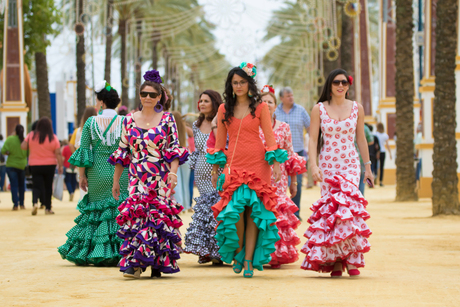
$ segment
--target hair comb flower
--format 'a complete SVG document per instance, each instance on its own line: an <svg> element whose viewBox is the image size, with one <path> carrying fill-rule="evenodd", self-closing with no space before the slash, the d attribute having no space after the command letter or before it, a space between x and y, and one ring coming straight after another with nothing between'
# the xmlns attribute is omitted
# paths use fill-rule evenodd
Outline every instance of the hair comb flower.
<svg viewBox="0 0 460 307"><path fill-rule="evenodd" d="M271 92L269 93L275 94L275 91L272 85L266 85L262 88L261 92L264 93L266 93Z"/></svg>
<svg viewBox="0 0 460 307"><path fill-rule="evenodd" d="M352 76L348 76L348 81L351 86L353 83L353 77Z"/></svg>
<svg viewBox="0 0 460 307"><path fill-rule="evenodd" d="M104 80L102 81L96 85L94 90L96 93L100 93L103 89L107 89L105 90L110 91L112 88L110 84Z"/></svg>
<svg viewBox="0 0 460 307"><path fill-rule="evenodd" d="M239 67L250 77L254 79L257 73L257 70L255 65L250 63L244 62L242 63L241 63Z"/></svg>
<svg viewBox="0 0 460 307"><path fill-rule="evenodd" d="M154 82L159 84L163 83L163 78L162 78L157 70L153 69L154 70L147 71L144 75L143 77L145 81L149 81Z"/></svg>

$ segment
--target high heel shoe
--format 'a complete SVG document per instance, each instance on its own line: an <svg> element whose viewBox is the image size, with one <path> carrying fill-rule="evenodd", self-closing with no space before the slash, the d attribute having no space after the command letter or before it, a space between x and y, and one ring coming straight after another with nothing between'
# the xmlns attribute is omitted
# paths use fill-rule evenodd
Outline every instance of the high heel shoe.
<svg viewBox="0 0 460 307"><path fill-rule="evenodd" d="M237 262L235 258L234 260L233 269L233 271L237 274L241 273L243 266L243 265Z"/></svg>
<svg viewBox="0 0 460 307"><path fill-rule="evenodd" d="M342 277L342 271L332 271L330 275L332 278L338 278Z"/></svg>
<svg viewBox="0 0 460 307"><path fill-rule="evenodd" d="M348 273L350 277L358 277L360 275L360 271L357 269L352 269L348 270L347 268Z"/></svg>
<svg viewBox="0 0 460 307"><path fill-rule="evenodd" d="M244 269L244 275L243 273L244 278L252 278L254 273L253 270L249 270L250 264L251 262L252 264L252 260L245 260L247 259L243 260L249 264L247 264L248 266L248 270Z"/></svg>

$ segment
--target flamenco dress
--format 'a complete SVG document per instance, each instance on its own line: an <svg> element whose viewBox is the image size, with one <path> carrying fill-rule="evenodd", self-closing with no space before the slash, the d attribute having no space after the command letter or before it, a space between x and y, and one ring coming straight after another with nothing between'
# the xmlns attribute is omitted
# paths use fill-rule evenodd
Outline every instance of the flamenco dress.
<svg viewBox="0 0 460 307"><path fill-rule="evenodd" d="M168 112L164 112L158 125L149 129L143 129L137 126L132 114L127 115L123 123L123 129L119 147L111 156L108 161L114 165L118 163L129 169L129 197L118 207L119 213L116 219L121 228L117 234L123 241L120 250L122 258L119 264L120 271L124 272L129 268L140 268L144 270L149 266L163 273L178 273L179 246L181 239L179 228L183 223L178 215L183 209L171 196L171 190L167 183L168 175L170 171L170 164L174 159L179 159L179 164L183 164L188 158L188 151L179 146L176 123L173 116Z"/></svg>
<svg viewBox="0 0 460 307"><path fill-rule="evenodd" d="M294 213L300 210L291 199L286 194L288 186L288 177L306 172L306 160L293 151L292 138L290 128L287 123L282 122L273 132L277 143L279 147L286 150L288 154L288 160L284 163L280 164L281 178L278 182L275 182L273 174L271 178L271 185L276 187L276 206L275 208L278 213L276 224L278 228L278 233L281 239L275 243L276 251L271 255L272 259L269 264L273 266L278 266L282 264L287 264L296 262L299 258L299 254L296 245L301 243L300 239L295 230L301 223ZM260 132L260 137L265 144L265 139L261 129Z"/></svg>
<svg viewBox="0 0 460 307"><path fill-rule="evenodd" d="M192 216L192 220L185 234L185 252L194 254L199 256L198 263L205 263L215 259L219 260L221 257L218 251L219 247L215 238L217 222L214 217L211 207L221 199L216 189L212 186L211 177L212 165L206 162L207 144L210 134L204 134L196 125L195 121L192 126L194 137L196 150L190 156L190 165L195 173L195 183L201 196L195 198L196 203L194 207L194 213Z"/></svg>
<svg viewBox="0 0 460 307"><path fill-rule="evenodd" d="M321 132L323 136L324 143L319 156L319 166L323 174L323 181L321 185L321 198L311 206L313 213L308 221L311 225L305 233L308 240L301 250L306 256L301 266L302 269L328 273L332 271L336 261L341 261L344 269L348 263L359 268L365 265L363 254L370 250L370 244L368 238L372 233L365 221L371 217L366 210L367 203L358 187L360 175L360 160L354 144L358 115L358 104L354 101L352 111L347 119L339 121L330 118L323 104L319 102Z"/></svg>
<svg viewBox="0 0 460 307"><path fill-rule="evenodd" d="M128 172L124 171L120 179L120 190L121 194L119 200L115 200L112 195L114 167L107 163L107 159L118 146L121 135L123 117L118 115L104 139L103 134L106 128L116 114L115 110L105 109L103 114L88 119L83 127L81 137L81 145L69 159L69 163L78 167L84 167L88 183L88 191L76 206L81 213L75 220L76 225L66 234L68 238L65 244L57 248L62 258L79 265L116 266L121 258L119 251L122 242L116 235L119 228L116 219L118 212L117 208L128 196ZM95 148L99 141L100 145Z"/></svg>
<svg viewBox="0 0 460 307"><path fill-rule="evenodd" d="M251 217L258 228L259 232L253 256L253 268L263 271L263 265L271 262L271 254L276 250L275 243L280 239L276 225L276 188L271 186L271 171L270 166L276 160L281 163L287 161L287 151L278 148L272 131L269 111L266 103L261 103L256 107L255 116L249 114L242 119L232 117L229 122L222 123L225 111L224 105L220 106L218 112L218 129L215 149L208 148L207 163L217 164L224 168L222 175L219 177L218 188L221 199L211 208L218 223L216 238L219 247L219 253L223 262L231 263L233 259L243 264L245 253L244 242L241 252L234 254L239 245L236 224L240 218L240 213L244 212L246 206L252 208ZM266 139L267 147L264 146L259 136L259 127L261 127ZM229 137L228 150L224 150L227 139L227 132ZM240 125L241 129L238 136Z"/></svg>

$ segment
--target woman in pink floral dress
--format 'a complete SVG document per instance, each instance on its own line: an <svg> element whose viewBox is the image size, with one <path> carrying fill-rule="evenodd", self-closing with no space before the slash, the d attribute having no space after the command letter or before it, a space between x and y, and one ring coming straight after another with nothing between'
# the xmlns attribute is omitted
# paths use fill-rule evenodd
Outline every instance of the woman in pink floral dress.
<svg viewBox="0 0 460 307"><path fill-rule="evenodd" d="M365 265L363 254L371 249L367 238L372 234L365 221L370 217L366 210L367 202L358 189L360 174L360 160L354 144L355 136L365 167L364 181L368 179L373 183L373 176L371 170L367 143L364 132L364 111L362 106L356 102L347 99L348 91L353 79L343 69L336 69L329 74L318 104L313 107L311 118L309 151L310 153L310 164L314 180L321 182L321 198L313 204L312 209L313 213L308 221L311 225L305 233L308 240L302 249L306 256L301 267L306 270L312 270L320 272L331 272L331 277L342 277L342 272L346 267L350 276L357 276L361 273L357 269ZM319 152L319 161L317 166L316 159L315 152Z"/></svg>
<svg viewBox="0 0 460 307"><path fill-rule="evenodd" d="M276 187L277 203L275 208L278 213L276 224L280 238L275 244L276 251L271 254L271 260L269 263L272 268L278 269L282 264L295 263L299 258L299 254L296 245L300 244L300 239L294 230L301 224L299 220L294 213L300 210L291 199L286 194L288 186L288 177L291 177L291 182L290 189L291 197L295 196L297 192L297 175L306 172L306 160L294 152L293 148L290 128L288 124L277 120L274 116L276 105L276 98L274 89L271 86L265 85L262 90L261 98L263 102L267 103L272 120L272 126L276 142L279 146L279 148L287 150L288 156L288 160L284 163L280 164L281 174L281 179L277 183L272 173L271 185ZM261 128L259 134L265 146L265 138Z"/></svg>

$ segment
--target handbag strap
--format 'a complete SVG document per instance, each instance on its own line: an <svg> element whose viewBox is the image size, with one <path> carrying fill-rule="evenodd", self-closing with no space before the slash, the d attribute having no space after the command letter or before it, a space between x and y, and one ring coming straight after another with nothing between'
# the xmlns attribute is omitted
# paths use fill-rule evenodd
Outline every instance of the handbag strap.
<svg viewBox="0 0 460 307"><path fill-rule="evenodd" d="M115 115L110 123L107 127L103 134L101 139L99 139L95 146L93 150L94 151L98 148L102 141L106 136L111 127L118 115Z"/></svg>
<svg viewBox="0 0 460 307"><path fill-rule="evenodd" d="M242 124L243 121L247 114L246 114L249 109L249 106L245 113L243 117L240 121L240 123L236 140L233 153L232 152L232 157L230 163L230 165L227 165L228 171L229 176L230 174L230 170L233 160L236 149L237 144L239 137L240 132Z"/></svg>

